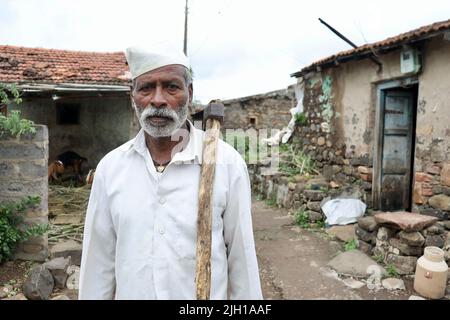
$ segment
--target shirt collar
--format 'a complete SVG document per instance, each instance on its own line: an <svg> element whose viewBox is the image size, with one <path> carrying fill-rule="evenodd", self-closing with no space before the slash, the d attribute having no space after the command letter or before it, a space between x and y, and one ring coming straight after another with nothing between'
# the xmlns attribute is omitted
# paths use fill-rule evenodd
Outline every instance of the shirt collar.
<svg viewBox="0 0 450 320"><path fill-rule="evenodd" d="M185 149L180 152L176 153L172 159L171 162L175 163L190 162L201 164L202 162L204 132L194 127L194 125L187 119L187 124L190 130L189 135L189 140L188 144ZM121 147L121 150L124 151L134 150L143 156L147 151L147 147L145 141L145 134L143 129L141 128L136 137Z"/></svg>

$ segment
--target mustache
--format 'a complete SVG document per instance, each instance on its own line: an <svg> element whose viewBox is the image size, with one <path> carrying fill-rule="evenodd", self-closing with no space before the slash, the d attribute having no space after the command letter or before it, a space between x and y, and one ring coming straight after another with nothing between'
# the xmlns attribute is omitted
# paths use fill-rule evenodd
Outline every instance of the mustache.
<svg viewBox="0 0 450 320"><path fill-rule="evenodd" d="M178 119L178 115L175 111L168 108L156 108L152 106L149 106L140 112L140 120L144 120L149 117L159 117L168 118L172 120Z"/></svg>

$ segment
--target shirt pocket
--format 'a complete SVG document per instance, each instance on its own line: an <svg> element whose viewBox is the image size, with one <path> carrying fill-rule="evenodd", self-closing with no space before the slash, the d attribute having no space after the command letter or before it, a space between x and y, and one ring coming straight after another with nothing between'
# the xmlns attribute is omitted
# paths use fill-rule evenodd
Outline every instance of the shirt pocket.
<svg viewBox="0 0 450 320"><path fill-rule="evenodd" d="M185 211L180 213L176 220L177 232L176 245L180 258L185 259L196 259L197 231L198 210L197 206L193 206L188 209L187 206ZM223 221L222 217L224 209L224 206L220 205L213 205L212 216L212 232L223 234Z"/></svg>

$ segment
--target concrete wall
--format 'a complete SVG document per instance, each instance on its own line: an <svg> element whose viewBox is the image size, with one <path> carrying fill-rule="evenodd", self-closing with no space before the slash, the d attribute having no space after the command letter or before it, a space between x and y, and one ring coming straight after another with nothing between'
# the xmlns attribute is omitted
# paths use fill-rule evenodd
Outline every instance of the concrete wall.
<svg viewBox="0 0 450 320"><path fill-rule="evenodd" d="M22 112L22 116L35 122L47 125L49 129L49 161L55 160L58 155L65 151L71 150L87 158L89 162L83 169L86 172L88 168L94 168L102 157L108 152L129 140L132 133L130 126L131 122L131 118L134 114L128 96L120 97L106 97L76 99L67 99L61 100L65 103L79 103L81 106L79 124L73 125L62 125L57 123L56 103L49 97L26 97L21 105L10 108L10 110L19 108Z"/></svg>
<svg viewBox="0 0 450 320"><path fill-rule="evenodd" d="M223 101L225 108L225 116L223 129L246 129L252 127L256 129L265 129L270 128L281 129L287 125L291 119L290 109L296 106L296 102L293 90L281 90L258 95ZM250 120L251 117L255 118L255 125L251 127Z"/></svg>
<svg viewBox="0 0 450 320"><path fill-rule="evenodd" d="M23 136L19 138L7 136L0 137L0 202L7 201L19 201L28 196L38 196L42 199L40 205L33 209L26 210L24 217L25 217L25 225L44 224L48 222L48 188L47 173L48 151L48 128L39 124L36 136ZM48 255L48 243L47 236L42 236L33 238L19 245L15 258L21 259L42 261L46 259Z"/></svg>

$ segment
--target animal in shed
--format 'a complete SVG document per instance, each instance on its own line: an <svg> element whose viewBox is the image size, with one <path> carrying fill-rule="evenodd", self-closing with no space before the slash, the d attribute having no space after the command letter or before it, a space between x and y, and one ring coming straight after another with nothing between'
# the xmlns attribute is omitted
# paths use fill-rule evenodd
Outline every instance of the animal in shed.
<svg viewBox="0 0 450 320"><path fill-rule="evenodd" d="M83 163L88 161L87 158L83 157L75 152L73 151L66 151L58 156L57 159L63 163L65 167L65 168L72 167L73 171L76 175L79 180L82 181L81 172L82 174L82 165Z"/></svg>
<svg viewBox="0 0 450 320"><path fill-rule="evenodd" d="M91 169L88 174L86 178L86 184L91 185L93 182L95 173L95 169Z"/></svg>
<svg viewBox="0 0 450 320"><path fill-rule="evenodd" d="M51 181L59 180L59 175L63 174L64 170L64 163L58 160L53 162L48 166L48 180Z"/></svg>

